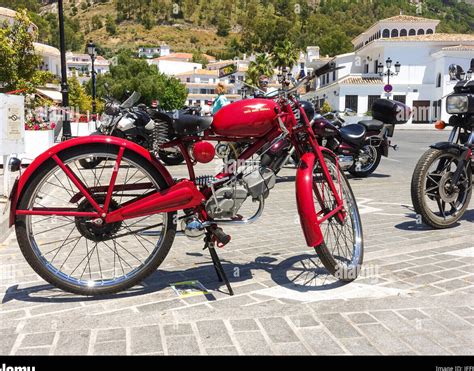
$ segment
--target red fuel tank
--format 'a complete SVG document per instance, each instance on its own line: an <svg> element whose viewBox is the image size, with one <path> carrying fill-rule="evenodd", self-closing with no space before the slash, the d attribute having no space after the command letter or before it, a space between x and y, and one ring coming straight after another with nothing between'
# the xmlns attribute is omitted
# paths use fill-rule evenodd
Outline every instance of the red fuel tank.
<svg viewBox="0 0 474 371"><path fill-rule="evenodd" d="M215 134L224 136L247 137L261 137L270 131L275 123L276 114L275 109L278 105L271 99L262 99L256 98L238 101L223 107L215 114L212 125Z"/></svg>

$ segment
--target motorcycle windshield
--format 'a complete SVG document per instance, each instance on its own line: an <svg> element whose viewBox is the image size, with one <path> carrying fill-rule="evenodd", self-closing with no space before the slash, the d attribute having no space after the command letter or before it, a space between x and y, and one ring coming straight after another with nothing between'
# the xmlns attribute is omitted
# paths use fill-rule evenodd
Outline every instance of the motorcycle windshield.
<svg viewBox="0 0 474 371"><path fill-rule="evenodd" d="M122 103L121 107L127 109L133 107L139 100L141 96L141 94L135 91L134 91L130 97L125 101Z"/></svg>

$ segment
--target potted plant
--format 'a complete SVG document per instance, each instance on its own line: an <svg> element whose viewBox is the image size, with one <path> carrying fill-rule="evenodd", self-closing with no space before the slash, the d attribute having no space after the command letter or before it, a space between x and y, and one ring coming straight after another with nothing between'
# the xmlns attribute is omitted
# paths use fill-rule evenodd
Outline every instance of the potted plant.
<svg viewBox="0 0 474 371"><path fill-rule="evenodd" d="M36 115L32 114L25 117L25 149L26 155L25 157L33 159L54 145L54 129L56 126L54 122L49 122Z"/></svg>

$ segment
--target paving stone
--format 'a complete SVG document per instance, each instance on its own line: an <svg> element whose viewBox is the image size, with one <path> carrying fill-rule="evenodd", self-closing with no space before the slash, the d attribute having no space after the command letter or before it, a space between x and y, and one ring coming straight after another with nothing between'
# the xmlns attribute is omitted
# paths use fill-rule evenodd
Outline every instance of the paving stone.
<svg viewBox="0 0 474 371"><path fill-rule="evenodd" d="M296 342L294 343L287 343L273 344L272 346L273 350L276 355L311 355L310 351L306 349L304 344L300 342Z"/></svg>
<svg viewBox="0 0 474 371"><path fill-rule="evenodd" d="M341 354L345 354L345 351L323 330L319 328L303 328L299 330L299 334L300 333L306 346L311 349L312 354L331 355Z"/></svg>
<svg viewBox="0 0 474 371"><path fill-rule="evenodd" d="M190 324L174 323L176 324L169 325L165 325L164 328L164 332L166 336L171 336L184 335L193 334L192 328Z"/></svg>
<svg viewBox="0 0 474 371"><path fill-rule="evenodd" d="M218 347L227 346L232 346L233 344L227 332L226 326L222 320L207 320L205 321L200 321L196 323L201 341L202 345L206 348Z"/></svg>
<svg viewBox="0 0 474 371"><path fill-rule="evenodd" d="M277 343L295 342L298 341L298 337L296 335L285 320L281 318L263 318L259 319L259 321L272 342Z"/></svg>
<svg viewBox="0 0 474 371"><path fill-rule="evenodd" d="M256 323L254 319L238 319L232 320L231 318L230 323L234 332L245 331L255 331L259 330L258 324Z"/></svg>
<svg viewBox="0 0 474 371"><path fill-rule="evenodd" d="M358 326L361 331L382 354L395 354L403 352L410 352L413 351L392 332L388 330L380 324L365 324Z"/></svg>
<svg viewBox="0 0 474 371"><path fill-rule="evenodd" d="M429 318L425 314L416 309L407 309L403 310L398 310L397 312L402 315L402 316L408 320L422 319Z"/></svg>
<svg viewBox="0 0 474 371"><path fill-rule="evenodd" d="M238 352L236 348L232 346L225 346L227 347L210 348L206 349L206 354L211 355L238 355Z"/></svg>
<svg viewBox="0 0 474 371"><path fill-rule="evenodd" d="M319 315L318 318L324 326L326 326L333 335L338 338L346 338L359 337L362 335L340 314L325 314L323 315Z"/></svg>
<svg viewBox="0 0 474 371"><path fill-rule="evenodd" d="M23 348L24 347L48 346L52 345L54 338L55 334L54 332L50 332L48 333L44 333L26 334L23 339L20 346Z"/></svg>
<svg viewBox="0 0 474 371"><path fill-rule="evenodd" d="M423 334L416 334L412 335L404 335L401 337L405 342L409 344L412 349L419 354L428 355L439 355L446 354L447 350L443 348L438 344L433 341L427 336Z"/></svg>
<svg viewBox="0 0 474 371"><path fill-rule="evenodd" d="M194 335L184 335L182 336L172 336L166 337L167 354L172 355L199 355L200 351L198 343Z"/></svg>
<svg viewBox="0 0 474 371"><path fill-rule="evenodd" d="M134 327L130 329L131 345L131 355L147 354L151 352L162 352L163 350L160 331L160 327L157 325Z"/></svg>
<svg viewBox="0 0 474 371"><path fill-rule="evenodd" d="M124 341L111 341L113 342L97 343L94 346L93 354L96 355L126 355L126 342Z"/></svg>
<svg viewBox="0 0 474 371"><path fill-rule="evenodd" d="M26 355L27 356L45 356L50 354L50 347L35 347L33 348L19 348L15 353L16 356Z"/></svg>
<svg viewBox="0 0 474 371"><path fill-rule="evenodd" d="M238 343L244 354L251 355L264 355L273 354L273 352L263 336L260 332L256 331L252 331L250 332L239 332L235 333L235 337Z"/></svg>
<svg viewBox="0 0 474 371"><path fill-rule="evenodd" d="M362 337L360 338L341 339L340 341L349 352L354 355L377 355L382 354L365 338Z"/></svg>
<svg viewBox="0 0 474 371"><path fill-rule="evenodd" d="M308 314L309 315L305 315L291 316L290 319L295 326L299 328L300 327L312 327L317 326L321 323L317 322L313 316Z"/></svg>
<svg viewBox="0 0 474 371"><path fill-rule="evenodd" d="M55 350L55 354L62 355L82 355L87 354L88 348L89 347L90 331L86 330L81 330L79 331L64 331L60 332L58 341Z"/></svg>
<svg viewBox="0 0 474 371"><path fill-rule="evenodd" d="M352 314L347 314L347 317L350 319L348 320L356 324L371 323L376 323L377 321L374 317L366 313L350 313Z"/></svg>
<svg viewBox="0 0 474 371"><path fill-rule="evenodd" d="M410 325L408 321L405 320L392 311L375 311L370 314L375 317L381 323L392 331L396 333L402 333L413 330L413 326Z"/></svg>
<svg viewBox="0 0 474 371"><path fill-rule="evenodd" d="M112 341L125 340L125 329L121 328L115 328L117 329L113 329L99 330L97 334L96 341L97 342L105 342Z"/></svg>

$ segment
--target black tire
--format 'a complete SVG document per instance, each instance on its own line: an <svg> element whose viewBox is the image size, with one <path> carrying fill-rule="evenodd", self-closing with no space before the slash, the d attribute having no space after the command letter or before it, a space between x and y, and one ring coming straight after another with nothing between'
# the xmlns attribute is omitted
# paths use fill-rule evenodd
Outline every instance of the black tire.
<svg viewBox="0 0 474 371"><path fill-rule="evenodd" d="M87 169L92 169L98 166L103 160L103 159L95 157L91 157L88 159L83 159L79 160L79 162L82 168Z"/></svg>
<svg viewBox="0 0 474 371"><path fill-rule="evenodd" d="M171 166L175 166L180 164L184 162L184 158L182 154L178 152L177 153L173 153L164 151L159 151L159 156L162 161L166 164Z"/></svg>
<svg viewBox="0 0 474 371"><path fill-rule="evenodd" d="M341 256L335 257L336 252L334 247L332 252L327 240L319 245L314 247L323 265L330 273L341 281L346 282L350 282L354 280L358 277L362 263L363 263L364 251L362 224L356 201L350 185L343 171L339 169L339 174L344 191L345 198L350 201L350 207L346 207L349 214L350 212L351 224L354 218L355 226L352 227L357 234L354 238L354 246L351 246L357 254L352 256L349 264L342 264ZM331 156L324 154L325 159L330 161L335 169L336 163L335 159ZM339 188L337 184L335 188Z"/></svg>
<svg viewBox="0 0 474 371"><path fill-rule="evenodd" d="M457 214L447 220L433 213L427 204L427 201L425 197L425 184L427 181L427 174L430 167L433 163L441 157L447 155L455 157L455 156L441 150L430 148L420 158L414 170L411 182L411 196L414 209L417 215L421 215L422 221L427 225L437 229L443 229L453 226L464 214L469 204L472 194L472 170L470 166L466 166L466 172L469 189L467 191L466 198L463 205L457 212Z"/></svg>
<svg viewBox="0 0 474 371"><path fill-rule="evenodd" d="M366 169L362 168L362 170L357 170L356 164L355 163L349 168L348 172L352 175L356 177L363 178L367 177L373 173L376 170L380 163L382 155L382 150L380 146L376 147L374 147L375 149L376 156L370 167Z"/></svg>
<svg viewBox="0 0 474 371"><path fill-rule="evenodd" d="M43 263L37 255L32 247L27 235L27 216L16 216L15 225L16 234L20 249L23 255L29 264L39 276L57 288L76 294L88 296L92 296L113 294L130 288L139 283L155 271L164 260L168 253L173 243L176 231L176 225L175 220L176 212L170 212L163 215L164 220L166 220L166 230L163 231L165 234L161 245L143 268L129 278L114 285L98 287L91 287L75 285L59 278L50 271ZM50 158L31 176L23 192L19 201L18 208L23 209L28 208L29 202L37 186L49 172L59 166ZM73 147L60 152L58 155L62 161L65 161L79 155L83 155L91 153L104 153L113 155L117 155L117 147L113 147L106 145L94 144L77 147ZM166 189L168 186L163 176L145 159L133 152L126 150L123 155L123 159L129 159L139 165L150 174L160 189Z"/></svg>

